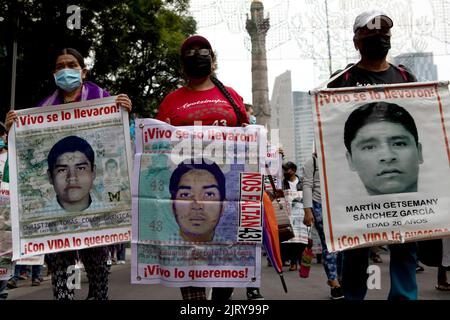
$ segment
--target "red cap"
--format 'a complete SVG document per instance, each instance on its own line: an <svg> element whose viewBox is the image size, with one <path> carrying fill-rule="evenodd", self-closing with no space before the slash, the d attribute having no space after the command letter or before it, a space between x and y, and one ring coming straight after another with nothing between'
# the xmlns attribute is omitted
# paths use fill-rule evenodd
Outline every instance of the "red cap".
<svg viewBox="0 0 450 320"><path fill-rule="evenodd" d="M212 49L211 45L208 40L204 37L199 35L194 35L189 37L183 42L183 43L180 50L181 54L182 55L191 45L196 44L201 44L212 51Z"/></svg>

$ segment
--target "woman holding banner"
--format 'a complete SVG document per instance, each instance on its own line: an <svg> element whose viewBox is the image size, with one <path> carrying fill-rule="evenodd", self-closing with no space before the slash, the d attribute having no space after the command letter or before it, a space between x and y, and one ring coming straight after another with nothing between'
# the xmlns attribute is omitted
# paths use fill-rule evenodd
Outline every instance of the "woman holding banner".
<svg viewBox="0 0 450 320"><path fill-rule="evenodd" d="M194 35L186 39L181 46L181 66L187 81L186 85L167 95L161 104L156 118L175 126L185 126L197 124L205 125L230 126L228 127L244 126L250 122L242 98L231 87L226 87L215 77L214 72L216 68L216 57L208 40L202 36ZM206 290L202 287L185 287L180 289L184 300L206 300ZM229 300L234 288L214 288L212 294L212 300L222 301ZM263 298L257 289L259 298Z"/></svg>
<svg viewBox="0 0 450 320"><path fill-rule="evenodd" d="M108 251L107 247L96 247L75 251L70 251L54 253L47 256L49 267L52 271L52 281L54 298L58 300L72 300L74 297L74 290L67 287L68 270L69 266L75 265L77 259L81 258L85 268L89 282L89 292L88 299L105 300L108 298L108 277L109 273L107 267ZM94 83L86 80L88 72L83 57L77 50L70 48L65 48L56 55L55 64L53 75L57 88L54 92L39 103L37 107L63 104L68 103L102 98L110 96L108 92L98 86ZM131 101L126 94L119 94L115 103L130 112L132 105ZM16 120L18 120L17 114L13 110L8 112L6 119L6 127L8 131Z"/></svg>

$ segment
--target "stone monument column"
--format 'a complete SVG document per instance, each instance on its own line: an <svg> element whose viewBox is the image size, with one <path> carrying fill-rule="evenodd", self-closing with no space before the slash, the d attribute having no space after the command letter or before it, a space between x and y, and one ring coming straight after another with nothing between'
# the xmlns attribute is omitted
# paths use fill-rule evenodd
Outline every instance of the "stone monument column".
<svg viewBox="0 0 450 320"><path fill-rule="evenodd" d="M265 125L270 131L270 107L268 85L266 46L266 36L270 27L269 18L264 18L264 7L262 1L257 0L253 0L251 6L251 19L247 17L246 26L247 32L250 34L252 49L252 102L255 116L256 116L258 124Z"/></svg>

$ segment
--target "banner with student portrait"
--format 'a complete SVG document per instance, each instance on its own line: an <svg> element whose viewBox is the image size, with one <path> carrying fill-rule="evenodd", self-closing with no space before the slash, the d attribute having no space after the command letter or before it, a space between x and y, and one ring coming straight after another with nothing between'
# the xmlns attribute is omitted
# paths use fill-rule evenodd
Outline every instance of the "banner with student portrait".
<svg viewBox="0 0 450 320"><path fill-rule="evenodd" d="M128 118L128 113L115 105L115 97L99 99L55 106L18 110L18 120L14 125L9 136L10 181L11 189L11 205L14 260L50 253L108 245L131 240L131 189L130 185L131 163L131 153Z"/></svg>
<svg viewBox="0 0 450 320"><path fill-rule="evenodd" d="M133 200L132 253L132 284L160 284L173 287L197 286L204 287L259 287L263 217L262 199L264 186L263 176L266 158L266 130L261 126L253 125L245 127L191 126L177 127L152 119L141 119L136 122L136 151L132 189Z"/></svg>
<svg viewBox="0 0 450 320"><path fill-rule="evenodd" d="M265 173L265 180L264 182L266 191L270 192L274 191L268 175L272 176L276 189L282 189L283 174L282 165L282 157L277 146L268 145L267 150L267 154L266 163L267 165Z"/></svg>
<svg viewBox="0 0 450 320"><path fill-rule="evenodd" d="M12 266L12 235L11 228L10 205L9 184L4 182L0 182L0 280L8 280L12 277L13 273Z"/></svg>
<svg viewBox="0 0 450 320"><path fill-rule="evenodd" d="M292 227L294 233L294 237L288 240L282 243L299 243L308 244L309 234L309 228L303 222L304 218L303 199L303 192L301 191L284 190L285 199L289 207L288 213L290 214L290 219Z"/></svg>
<svg viewBox="0 0 450 320"><path fill-rule="evenodd" d="M351 248L413 241L450 236L450 152L449 148L450 104L448 82L431 82L320 90L313 95L313 106L318 162L321 180L323 217L328 249L332 251L339 251Z"/></svg>

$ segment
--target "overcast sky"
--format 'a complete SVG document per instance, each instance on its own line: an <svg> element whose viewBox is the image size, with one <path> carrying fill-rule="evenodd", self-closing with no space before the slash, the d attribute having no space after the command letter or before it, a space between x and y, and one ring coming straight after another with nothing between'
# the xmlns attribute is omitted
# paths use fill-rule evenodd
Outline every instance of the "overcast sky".
<svg viewBox="0 0 450 320"><path fill-rule="evenodd" d="M383 2L372 0L328 0L328 5L333 71L342 68L348 63L357 61L359 56L353 47L352 38L352 25L357 14L369 8L374 8L378 5L394 19L391 56L409 52L434 52L440 80L450 80L450 0L394 0ZM274 78L287 70L291 70L293 90L306 91L315 87L328 78L328 52L326 27L325 0L264 0L265 15L270 17L271 26L267 38L267 46L269 91L271 96ZM251 0L191 0L191 11L198 24L198 33L209 39L218 57L218 76L227 85L236 89L246 102L251 102L251 61L249 37L245 29L246 14L250 12ZM442 5L447 5L448 10L444 10Z"/></svg>

